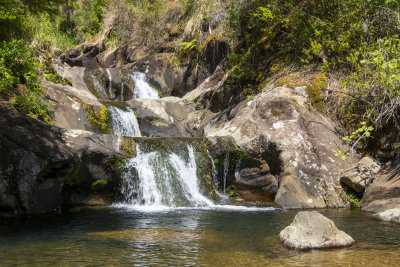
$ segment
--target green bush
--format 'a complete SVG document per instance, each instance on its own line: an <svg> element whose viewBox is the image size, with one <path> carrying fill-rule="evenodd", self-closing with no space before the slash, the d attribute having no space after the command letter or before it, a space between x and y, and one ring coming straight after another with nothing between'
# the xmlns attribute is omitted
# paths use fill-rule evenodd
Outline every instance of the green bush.
<svg viewBox="0 0 400 267"><path fill-rule="evenodd" d="M38 76L38 71L41 66L34 54L33 50L29 47L28 43L22 40L13 40L9 42L2 42L0 45L0 96L6 99L10 99L11 105L20 112L29 116L34 117L49 123L52 122L51 113L48 109L48 104L44 104L41 94L40 82ZM19 87L19 92L15 89Z"/></svg>
<svg viewBox="0 0 400 267"><path fill-rule="evenodd" d="M227 1L227 9L230 15L227 23L228 31L235 46L235 52L241 55L239 63L231 61L234 66L238 66L232 78L231 84L238 87L240 91L247 90L246 82L256 88L263 79L256 80L259 76L258 72L268 73L270 65L276 60L283 61L287 64L300 61L306 64L311 63L319 63L330 69L344 68L352 68L354 63L347 59L365 41L369 46L378 39L392 36L399 32L399 23L398 19L400 2L392 0L373 0L369 1L357 0L330 1L326 0L316 1L294 0L283 1L271 0L263 0L239 1L232 1ZM258 91L253 89L252 93Z"/></svg>
<svg viewBox="0 0 400 267"><path fill-rule="evenodd" d="M0 69L2 70L0 74L1 79L0 88L0 94L10 94L13 88L18 84L25 84L30 91L40 91L38 75L37 71L40 65L32 50L26 41L22 40L13 40L9 42L3 41L0 45Z"/></svg>
<svg viewBox="0 0 400 267"><path fill-rule="evenodd" d="M359 200L355 195L351 194L350 195L350 204L352 208L360 208L360 205Z"/></svg>

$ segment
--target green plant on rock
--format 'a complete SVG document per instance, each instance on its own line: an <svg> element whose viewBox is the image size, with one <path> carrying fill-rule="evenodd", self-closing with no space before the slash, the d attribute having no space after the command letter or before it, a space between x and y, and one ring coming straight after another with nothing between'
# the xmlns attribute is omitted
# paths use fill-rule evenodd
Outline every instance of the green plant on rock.
<svg viewBox="0 0 400 267"><path fill-rule="evenodd" d="M108 182L106 180L102 179L98 180L92 183L91 186L92 191L96 192L100 192L101 191L107 186Z"/></svg>
<svg viewBox="0 0 400 267"><path fill-rule="evenodd" d="M360 208L360 206L359 199L353 194L351 194L349 195L350 199L350 204L352 208Z"/></svg>
<svg viewBox="0 0 400 267"><path fill-rule="evenodd" d="M226 190L226 191L230 198L231 197L236 197L234 198L238 197L238 194L236 193L237 189L234 185L230 185Z"/></svg>
<svg viewBox="0 0 400 267"><path fill-rule="evenodd" d="M361 127L351 133L351 135L343 137L342 140L346 143L351 144L356 136L358 138L353 144L349 151L343 152L339 149L335 155L336 157L340 156L342 160L346 160L347 156L349 156L352 151L357 144L362 140L364 139L364 140L371 137L371 133L374 129L374 127L366 125L366 122L362 122L359 124L363 125Z"/></svg>

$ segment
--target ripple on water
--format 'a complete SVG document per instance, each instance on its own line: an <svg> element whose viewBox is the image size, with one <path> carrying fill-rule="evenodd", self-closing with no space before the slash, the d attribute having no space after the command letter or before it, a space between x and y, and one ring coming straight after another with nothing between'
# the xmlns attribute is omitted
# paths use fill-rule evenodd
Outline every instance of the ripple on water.
<svg viewBox="0 0 400 267"><path fill-rule="evenodd" d="M279 211L216 209L187 209L167 210L160 212L151 212L134 210L108 209L80 209L68 214L43 219L37 218L0 224L0 266L16 265L43 266L55 265L60 266L91 266L95 265L118 266L270 266L398 266L400 261L400 225L384 223L371 219L369 215L347 211L320 211L326 216L332 219L339 228L349 233L358 242L354 247L331 250L321 250L299 251L284 248L277 237L280 231L292 221L296 211L283 212Z"/></svg>

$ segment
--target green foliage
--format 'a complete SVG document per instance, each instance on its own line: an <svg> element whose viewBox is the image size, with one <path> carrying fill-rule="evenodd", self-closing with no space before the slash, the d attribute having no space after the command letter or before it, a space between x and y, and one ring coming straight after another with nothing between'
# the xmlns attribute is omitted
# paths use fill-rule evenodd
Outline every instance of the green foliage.
<svg viewBox="0 0 400 267"><path fill-rule="evenodd" d="M101 179L99 180L98 180L92 183L91 186L92 191L96 192L100 192L101 191L107 186L108 182L105 180Z"/></svg>
<svg viewBox="0 0 400 267"><path fill-rule="evenodd" d="M238 194L236 193L237 189L234 185L230 185L226 190L227 194L231 197L236 197L234 198L238 197Z"/></svg>
<svg viewBox="0 0 400 267"><path fill-rule="evenodd" d="M350 204L352 208L360 208L360 206L359 199L353 194L351 194L349 195L350 199Z"/></svg>
<svg viewBox="0 0 400 267"><path fill-rule="evenodd" d="M12 106L22 113L27 115L44 121L48 123L52 123L51 113L48 109L48 105L43 102L38 74L38 70L41 65L39 63L32 50L24 40L13 40L9 42L3 41L0 45L0 95L6 99L10 99ZM17 86L20 90L16 90Z"/></svg>
<svg viewBox="0 0 400 267"><path fill-rule="evenodd" d="M339 111L343 113L342 119L345 124L358 118L360 118L368 124L373 124L375 128L379 127L390 119L394 119L397 115L399 104L398 100L400 89L400 38L396 35L388 38L378 39L376 43L370 44L363 44L359 49L352 52L348 57L348 61L351 62L354 69L347 82L343 84L352 98L344 99L342 105L343 109ZM344 109L346 105L346 112Z"/></svg>
<svg viewBox="0 0 400 267"><path fill-rule="evenodd" d="M27 115L38 119L50 124L52 124L52 116L53 112L48 109L49 104L44 103L40 92L27 91L22 94L13 97L9 100L15 108L20 112Z"/></svg>
<svg viewBox="0 0 400 267"><path fill-rule="evenodd" d="M291 0L285 1L263 0L241 1L239 2L231 0L226 3L230 17L227 24L231 39L235 41L235 52L240 54L239 61L230 59L232 66L237 66L228 82L228 86L246 94L252 94L259 90L248 90L250 84L254 88L258 88L263 79L256 80L259 72L268 73L270 65L275 61L283 61L287 64L301 60L304 64L313 63L319 63L328 68L351 67L352 63L347 58L365 42L369 44L379 38L392 36L399 31L398 11L400 6L398 1L375 0L371 1L358 0L330 1L326 0L318 1Z"/></svg>
<svg viewBox="0 0 400 267"><path fill-rule="evenodd" d="M0 67L1 71L0 75L1 79L0 89L0 93L6 93L12 90L12 88L18 84L24 84L32 91L40 91L39 82L37 71L40 65L33 52L28 45L28 43L22 40L11 40L13 41L0 43Z"/></svg>
<svg viewBox="0 0 400 267"><path fill-rule="evenodd" d="M57 10L57 6L65 0L0 0L0 41L6 40L7 41L14 39L23 37L25 38L31 33L28 31L30 25L26 19L27 15L32 14L37 15L43 13L55 13Z"/></svg>
<svg viewBox="0 0 400 267"><path fill-rule="evenodd" d="M104 17L104 13L109 3L109 0L84 0L81 7L76 6L77 11L73 14L72 18L74 26L75 34L80 41L83 41L89 39L97 33L101 31L101 28Z"/></svg>
<svg viewBox="0 0 400 267"><path fill-rule="evenodd" d="M72 47L78 44L77 40L73 37L70 33L53 26L62 18L63 14L59 15L55 17L48 14L41 14L39 15L29 15L26 19L30 26L31 38L35 40L36 46L44 50L50 51L55 50L60 50L65 52Z"/></svg>

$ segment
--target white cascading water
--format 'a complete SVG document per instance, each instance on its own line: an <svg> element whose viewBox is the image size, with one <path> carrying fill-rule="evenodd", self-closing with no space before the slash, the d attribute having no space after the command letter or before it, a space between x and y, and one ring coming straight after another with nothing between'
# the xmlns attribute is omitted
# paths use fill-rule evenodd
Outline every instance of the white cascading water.
<svg viewBox="0 0 400 267"><path fill-rule="evenodd" d="M90 75L92 79L95 91L96 91L96 95L101 99L108 99L108 96L105 89L104 88L97 80L93 73L90 73Z"/></svg>
<svg viewBox="0 0 400 267"><path fill-rule="evenodd" d="M138 122L134 112L129 108L126 109L126 111L123 110L113 106L109 106L108 108L110 112L111 116L112 123L112 127L114 135L120 136L137 137L141 137L141 134Z"/></svg>
<svg viewBox="0 0 400 267"><path fill-rule="evenodd" d="M158 99L160 98L157 90L156 90L152 87L150 85L147 81L147 77L144 73L136 72L131 73L133 74L128 74L128 77L134 81L135 83L134 93L133 97L136 98L143 98Z"/></svg>
<svg viewBox="0 0 400 267"><path fill-rule="evenodd" d="M124 174L124 184L121 191L125 198L124 203L136 207L210 207L214 206L213 202L201 194L197 174L194 151L192 147L188 145L187 150L188 158L185 160L183 156L172 153L166 155L158 151L146 152L142 151L138 143L136 147L137 154L135 158L130 159L126 167L128 171Z"/></svg>

